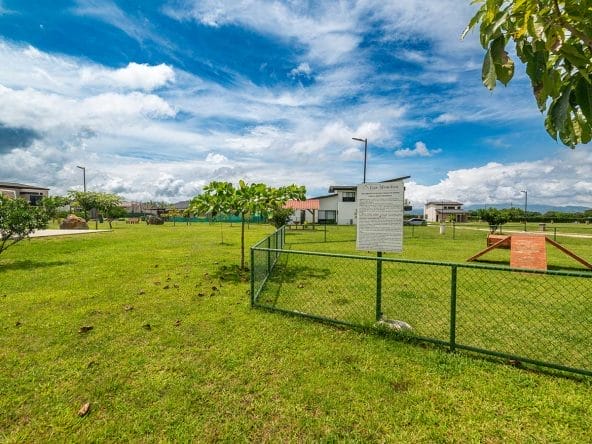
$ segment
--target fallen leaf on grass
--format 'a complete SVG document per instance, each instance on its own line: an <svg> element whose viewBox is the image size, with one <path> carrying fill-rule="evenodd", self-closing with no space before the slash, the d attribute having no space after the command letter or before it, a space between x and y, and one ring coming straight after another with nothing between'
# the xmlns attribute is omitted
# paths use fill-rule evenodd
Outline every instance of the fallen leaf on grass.
<svg viewBox="0 0 592 444"><path fill-rule="evenodd" d="M176 320L174 324L176 326L180 326L181 322L180 320Z"/></svg>
<svg viewBox="0 0 592 444"><path fill-rule="evenodd" d="M155 285L159 285L162 283L159 281L155 281L154 283Z"/></svg>
<svg viewBox="0 0 592 444"><path fill-rule="evenodd" d="M20 327L18 326L22 325L20 321L17 321L15 324L16 327Z"/></svg>
<svg viewBox="0 0 592 444"><path fill-rule="evenodd" d="M78 331L78 333L85 333L93 329L95 327L91 326L82 326Z"/></svg>
<svg viewBox="0 0 592 444"><path fill-rule="evenodd" d="M130 311L134 309L134 307L130 305L126 305L124 308L125 311Z"/></svg>
<svg viewBox="0 0 592 444"><path fill-rule="evenodd" d="M164 289L168 289L171 287L169 285L165 285L163 288Z"/></svg>
<svg viewBox="0 0 592 444"><path fill-rule="evenodd" d="M138 294L141 295L145 294L145 290L141 289L143 290L139 290Z"/></svg>
<svg viewBox="0 0 592 444"><path fill-rule="evenodd" d="M179 285L178 284L174 284L173 286L175 289L179 289Z"/></svg>
<svg viewBox="0 0 592 444"><path fill-rule="evenodd" d="M78 412L78 416L80 417L84 417L85 416L89 413L90 409L90 403L87 402L81 406Z"/></svg>
<svg viewBox="0 0 592 444"><path fill-rule="evenodd" d="M92 360L87 364L87 368L91 368L99 364L97 363L99 362Z"/></svg>
<svg viewBox="0 0 592 444"><path fill-rule="evenodd" d="M148 322L147 324L142 325L143 328L147 330L151 330L151 326Z"/></svg>
<svg viewBox="0 0 592 444"><path fill-rule="evenodd" d="M198 296L201 297L205 296L205 294L200 292L199 294L198 292Z"/></svg>

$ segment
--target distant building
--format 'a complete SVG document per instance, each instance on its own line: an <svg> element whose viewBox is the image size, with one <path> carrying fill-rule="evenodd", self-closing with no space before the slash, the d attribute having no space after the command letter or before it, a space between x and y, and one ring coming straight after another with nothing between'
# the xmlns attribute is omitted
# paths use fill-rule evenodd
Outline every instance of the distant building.
<svg viewBox="0 0 592 444"><path fill-rule="evenodd" d="M7 182L0 182L0 194L7 197L24 199L31 204L35 205L44 197L48 196L49 189L30 185Z"/></svg>
<svg viewBox="0 0 592 444"><path fill-rule="evenodd" d="M446 200L439 201L431 201L426 203L424 207L424 219L431 222L439 222L452 220L456 222L466 222L468 218L468 212L462 209L463 204L459 202Z"/></svg>

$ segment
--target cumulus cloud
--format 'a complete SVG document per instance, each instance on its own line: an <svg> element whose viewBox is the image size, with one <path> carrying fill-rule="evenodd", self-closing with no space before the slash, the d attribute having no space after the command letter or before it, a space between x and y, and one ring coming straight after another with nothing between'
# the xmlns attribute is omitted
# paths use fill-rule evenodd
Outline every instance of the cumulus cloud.
<svg viewBox="0 0 592 444"><path fill-rule="evenodd" d="M466 204L486 203L488 204L499 203L522 202L523 198L522 190L528 190L529 203L551 203L557 205L579 205L592 207L592 180L582 174L584 168L592 172L592 153L583 151L583 153L565 153L558 159L545 159L534 162L501 163L493 162L480 166L449 171L445 179L434 185L427 186L412 182L406 184L406 195L414 204L421 205L430 200L439 200L446 199L457 200Z"/></svg>
<svg viewBox="0 0 592 444"><path fill-rule="evenodd" d="M228 160L224 155L217 153L208 153L206 157L206 162L214 164L221 164L227 162Z"/></svg>
<svg viewBox="0 0 592 444"><path fill-rule="evenodd" d="M300 63L297 67L292 69L289 74L292 77L297 77L301 75L303 75L307 77L310 76L310 75L312 71L309 64L304 62Z"/></svg>
<svg viewBox="0 0 592 444"><path fill-rule="evenodd" d="M174 70L169 66L165 64L153 66L131 62L124 68L112 70L93 67L86 67L80 70L80 76L82 85L101 85L113 88L121 88L135 90L152 91L173 82L175 78Z"/></svg>
<svg viewBox="0 0 592 444"><path fill-rule="evenodd" d="M409 148L399 149L394 152L397 157L430 157L441 152L441 149L428 149L425 143L419 141L415 143L415 148L411 149Z"/></svg>

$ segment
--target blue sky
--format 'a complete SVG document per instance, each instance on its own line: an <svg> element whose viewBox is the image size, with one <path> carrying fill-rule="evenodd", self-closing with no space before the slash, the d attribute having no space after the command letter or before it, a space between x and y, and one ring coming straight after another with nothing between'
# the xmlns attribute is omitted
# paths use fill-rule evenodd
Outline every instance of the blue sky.
<svg viewBox="0 0 592 444"><path fill-rule="evenodd" d="M118 193L128 200L180 200L194 197L211 180L262 182L277 186L292 183L306 185L309 196L325 194L329 186L361 183L364 146L351 137L368 138L369 146L367 177L370 182L408 175L407 196L417 207L428 200L456 199L466 203L522 202L521 190L527 189L530 203L592 206L592 150L589 145L570 150L548 137L521 66L509 86L489 93L479 81L483 52L474 33L461 42L459 36L476 8L467 0L361 0L357 1L183 0L159 1L71 0L0 0L0 180L46 185L55 195L82 188L79 164L86 167L88 189Z"/></svg>

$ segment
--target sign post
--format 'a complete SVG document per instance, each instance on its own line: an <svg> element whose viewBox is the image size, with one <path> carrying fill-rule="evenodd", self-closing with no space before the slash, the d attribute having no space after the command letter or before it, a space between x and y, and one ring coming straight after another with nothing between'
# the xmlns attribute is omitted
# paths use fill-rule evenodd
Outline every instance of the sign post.
<svg viewBox="0 0 592 444"><path fill-rule="evenodd" d="M404 185L402 181L396 182L374 183L366 183L358 185L357 190L358 212L356 246L357 250L377 252L376 289L376 320L380 321L382 317L381 307L382 303L382 252L402 252L403 242Z"/></svg>

